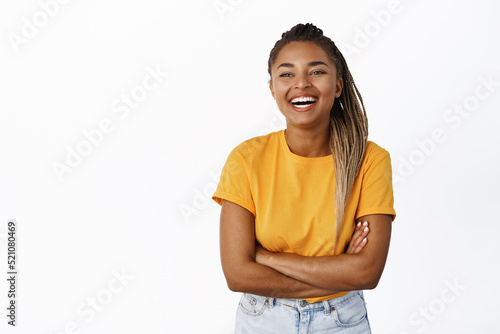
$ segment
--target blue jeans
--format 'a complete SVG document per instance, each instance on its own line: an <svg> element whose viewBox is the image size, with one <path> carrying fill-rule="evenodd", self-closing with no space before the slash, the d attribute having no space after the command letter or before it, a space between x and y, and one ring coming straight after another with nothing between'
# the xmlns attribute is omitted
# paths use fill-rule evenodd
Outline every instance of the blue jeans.
<svg viewBox="0 0 500 334"><path fill-rule="evenodd" d="M245 293L241 297L237 312L235 334L263 334L270 333L289 334L344 333L371 333L363 292L359 291L351 291L344 296L320 302L309 303L305 300L298 299L274 298Z"/></svg>

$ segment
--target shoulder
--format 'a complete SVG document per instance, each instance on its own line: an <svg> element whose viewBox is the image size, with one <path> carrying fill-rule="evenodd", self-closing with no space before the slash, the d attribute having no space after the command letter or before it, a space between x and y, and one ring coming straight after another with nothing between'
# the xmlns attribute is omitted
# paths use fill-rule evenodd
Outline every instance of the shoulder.
<svg viewBox="0 0 500 334"><path fill-rule="evenodd" d="M372 141L367 141L366 152L366 157L373 157L380 154L384 154L389 155L389 152L385 149L376 143Z"/></svg>
<svg viewBox="0 0 500 334"><path fill-rule="evenodd" d="M264 153L268 148L275 146L279 143L279 137L283 130L279 130L281 131L272 132L266 135L257 136L246 140L242 142L238 145L232 150L231 155L238 155L244 158L250 159L254 157Z"/></svg>
<svg viewBox="0 0 500 334"><path fill-rule="evenodd" d="M382 161L387 161L390 165L390 154L387 150L376 143L372 141L367 141L367 145L364 158L363 165L363 170L365 171L374 165L379 163Z"/></svg>
<svg viewBox="0 0 500 334"><path fill-rule="evenodd" d="M272 153L279 144L279 131L266 135L254 137L246 140L234 147L227 158L224 168L224 171L233 175L240 175L249 174L255 164L264 161L266 156L273 155Z"/></svg>

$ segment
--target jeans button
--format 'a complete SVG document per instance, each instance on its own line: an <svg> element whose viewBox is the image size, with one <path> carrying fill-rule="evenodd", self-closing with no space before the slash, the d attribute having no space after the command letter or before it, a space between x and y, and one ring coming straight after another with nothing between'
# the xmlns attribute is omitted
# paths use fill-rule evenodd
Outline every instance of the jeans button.
<svg viewBox="0 0 500 334"><path fill-rule="evenodd" d="M305 300L300 300L299 304L300 304L301 307L304 307L309 303Z"/></svg>

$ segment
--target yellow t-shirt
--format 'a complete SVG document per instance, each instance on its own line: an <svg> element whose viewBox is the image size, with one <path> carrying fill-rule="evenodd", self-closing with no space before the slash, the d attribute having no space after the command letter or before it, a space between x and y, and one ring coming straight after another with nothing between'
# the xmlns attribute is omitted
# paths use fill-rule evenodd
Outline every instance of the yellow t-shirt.
<svg viewBox="0 0 500 334"><path fill-rule="evenodd" d="M334 196L335 180L333 159L332 155L321 157L302 157L291 152L286 142L283 129L264 136L255 137L245 141L233 149L226 161L216 190L212 197L220 206L223 199L237 204L249 210L255 217L255 226L256 240L266 249L273 252L287 252L307 256L321 256L343 254L355 228L355 219L368 214L391 214L394 221L396 215L393 205L392 172L389 152L368 140L365 157L359 173L355 181L345 213L344 223L338 243L333 251L335 236L335 207ZM306 298L311 303L345 295L348 291L325 296Z"/></svg>

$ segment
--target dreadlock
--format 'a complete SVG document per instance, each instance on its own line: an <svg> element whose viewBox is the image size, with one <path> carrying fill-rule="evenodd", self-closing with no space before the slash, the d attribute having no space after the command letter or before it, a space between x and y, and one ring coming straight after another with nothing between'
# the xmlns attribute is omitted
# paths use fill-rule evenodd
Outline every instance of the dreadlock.
<svg viewBox="0 0 500 334"><path fill-rule="evenodd" d="M271 69L280 50L290 42L299 41L313 42L324 50L336 67L337 73L337 79L342 78L344 85L340 96L335 100L330 112L329 131L329 144L334 160L335 180L335 244L337 244L344 221L344 214L352 189L353 185L363 161L367 144L368 130L368 121L362 98L356 86L343 56L331 39L323 35L323 31L312 24L299 24L282 34L281 39L277 41L270 53L268 64L268 72L271 77Z"/></svg>

